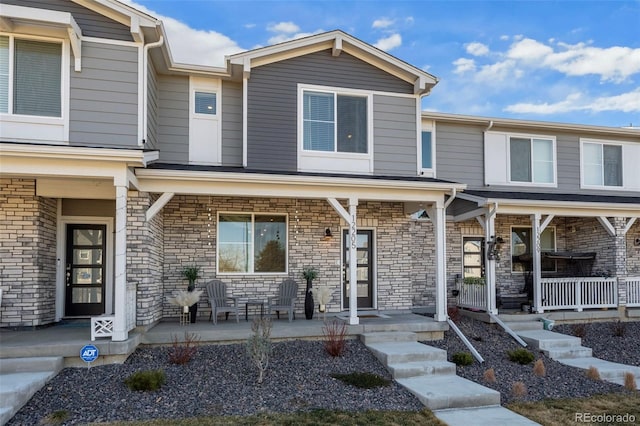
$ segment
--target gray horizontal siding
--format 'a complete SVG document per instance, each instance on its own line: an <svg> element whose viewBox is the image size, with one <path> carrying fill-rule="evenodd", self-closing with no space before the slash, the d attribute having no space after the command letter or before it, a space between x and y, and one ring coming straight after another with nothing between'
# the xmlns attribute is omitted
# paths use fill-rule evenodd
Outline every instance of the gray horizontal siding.
<svg viewBox="0 0 640 426"><path fill-rule="evenodd" d="M343 52L339 57L332 57L330 49L259 67L252 70L248 86L248 147L247 158L249 168L281 170L293 171L297 169L297 84L301 83L345 88L402 93L413 93L413 86L377 68Z"/></svg>
<svg viewBox="0 0 640 426"><path fill-rule="evenodd" d="M482 126L442 123L436 123L436 158L437 178L455 181L467 184L469 189L497 190L540 193L573 193L577 194L637 196L639 192L610 190L586 190L580 188L580 138L585 137L615 141L634 141L640 143L638 139L605 136L581 135L575 132L561 132L536 128L527 129L519 128L493 127L491 131L523 134L556 136L557 178L557 188L526 186L504 185L493 185L489 187L484 185L484 162L483 133L486 126Z"/></svg>
<svg viewBox="0 0 640 426"><path fill-rule="evenodd" d="M137 147L138 95L137 48L133 47L84 42L82 47L83 53L82 72L71 71L70 94L70 144L80 146Z"/></svg>
<svg viewBox="0 0 640 426"><path fill-rule="evenodd" d="M158 103L158 124L157 147L160 151L160 161L172 163L188 163L189 135L189 77L173 76L158 76L158 86L159 90Z"/></svg>
<svg viewBox="0 0 640 426"><path fill-rule="evenodd" d="M223 82L222 89L222 164L226 166L241 166L243 161L242 118L242 85L237 83Z"/></svg>
<svg viewBox="0 0 640 426"><path fill-rule="evenodd" d="M417 140L416 117L416 102L414 98L374 95L373 99L374 121L374 174L381 175L394 175L415 176L417 172Z"/></svg>
<svg viewBox="0 0 640 426"><path fill-rule="evenodd" d="M152 61L148 61L147 101L147 138L145 142L145 148L150 149L155 149L157 146L158 111L158 88L157 75Z"/></svg>
<svg viewBox="0 0 640 426"><path fill-rule="evenodd" d="M483 187L484 181L484 172L483 163L484 159L483 148L483 129L479 127L453 124L444 124L436 123L436 158L435 162L437 178L465 183L472 187Z"/></svg>
<svg viewBox="0 0 640 426"><path fill-rule="evenodd" d="M8 4L71 13L81 30L83 35L89 37L94 37L111 39L125 41L133 41L130 29L126 26L68 0L2 0L2 4Z"/></svg>

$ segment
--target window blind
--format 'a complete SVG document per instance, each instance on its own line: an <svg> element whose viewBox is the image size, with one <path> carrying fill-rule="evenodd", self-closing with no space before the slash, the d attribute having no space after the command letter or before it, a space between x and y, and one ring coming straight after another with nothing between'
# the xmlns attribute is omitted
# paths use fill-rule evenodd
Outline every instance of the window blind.
<svg viewBox="0 0 640 426"><path fill-rule="evenodd" d="M15 44L14 81L14 89L13 110L15 114L61 117L61 45L56 43L50 43L28 40L22 40L16 39Z"/></svg>

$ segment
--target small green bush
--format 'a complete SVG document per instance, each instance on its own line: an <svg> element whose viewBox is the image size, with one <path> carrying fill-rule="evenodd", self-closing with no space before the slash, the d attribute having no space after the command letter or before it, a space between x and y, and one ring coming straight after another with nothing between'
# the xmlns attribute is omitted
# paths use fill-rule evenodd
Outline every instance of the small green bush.
<svg viewBox="0 0 640 426"><path fill-rule="evenodd" d="M510 360L510 361L524 365L529 364L534 361L535 357L533 353L523 348L519 348L511 351L507 351L507 354Z"/></svg>
<svg viewBox="0 0 640 426"><path fill-rule="evenodd" d="M388 386L390 385L391 381L375 374L363 372L352 372L354 373L342 374L331 374L331 377L338 379L346 383L356 387L369 389L372 388Z"/></svg>
<svg viewBox="0 0 640 426"><path fill-rule="evenodd" d="M70 413L66 410L58 410L49 414L43 419L40 422L40 424L48 426L57 426L61 425L70 418Z"/></svg>
<svg viewBox="0 0 640 426"><path fill-rule="evenodd" d="M158 389L165 383L166 377L164 371L159 369L160 370L149 370L139 371L134 373L125 379L124 383L132 390L139 391L153 391Z"/></svg>
<svg viewBox="0 0 640 426"><path fill-rule="evenodd" d="M467 352L458 352L454 354L453 353L452 360L456 365L461 366L467 366L473 364L474 360L474 359L471 353Z"/></svg>

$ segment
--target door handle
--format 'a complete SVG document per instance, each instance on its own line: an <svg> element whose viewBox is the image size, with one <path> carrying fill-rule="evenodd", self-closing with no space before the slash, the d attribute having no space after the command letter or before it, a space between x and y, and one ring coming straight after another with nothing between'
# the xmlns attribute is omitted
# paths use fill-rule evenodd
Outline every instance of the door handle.
<svg viewBox="0 0 640 426"><path fill-rule="evenodd" d="M71 265L69 264L67 264L66 269L66 274L65 272L66 280L66 285L67 287L70 286L71 278Z"/></svg>

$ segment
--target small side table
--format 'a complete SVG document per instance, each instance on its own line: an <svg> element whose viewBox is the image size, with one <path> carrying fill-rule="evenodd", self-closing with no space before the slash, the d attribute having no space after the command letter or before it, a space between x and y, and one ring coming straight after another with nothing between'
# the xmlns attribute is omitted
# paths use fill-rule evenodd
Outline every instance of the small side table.
<svg viewBox="0 0 640 426"><path fill-rule="evenodd" d="M264 300L250 299L246 301L245 310L245 320L248 321L248 316L249 306L260 307L260 313L261 319L264 315Z"/></svg>

